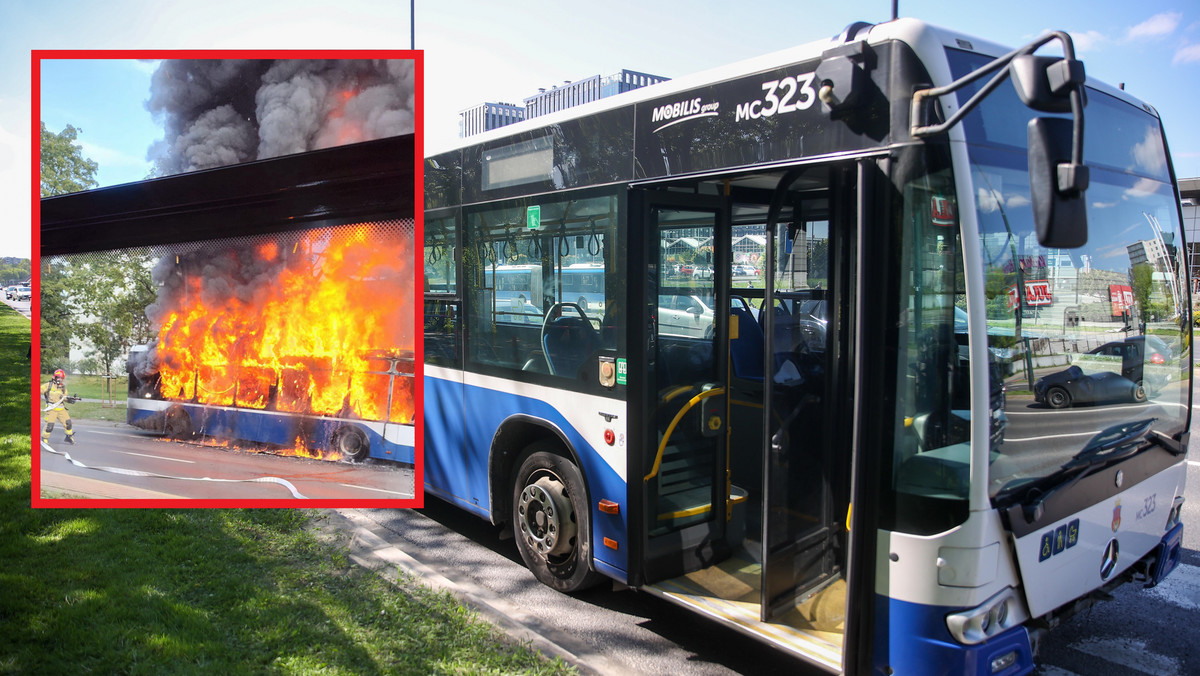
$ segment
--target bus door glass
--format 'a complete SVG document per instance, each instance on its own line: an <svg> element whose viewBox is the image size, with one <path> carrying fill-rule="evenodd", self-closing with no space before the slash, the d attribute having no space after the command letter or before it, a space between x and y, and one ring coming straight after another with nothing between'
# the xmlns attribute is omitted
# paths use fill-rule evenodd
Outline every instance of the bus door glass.
<svg viewBox="0 0 1200 676"><path fill-rule="evenodd" d="M654 407L648 432L645 476L648 545L647 574L656 579L694 570L729 554L723 540L728 482L726 475L726 355L716 348L726 336L728 265L716 264L727 255L718 248L718 234L726 231L727 207L720 198L692 196L651 196L647 223L654 231L646 309L653 318L650 353Z"/></svg>
<svg viewBox="0 0 1200 676"><path fill-rule="evenodd" d="M846 173L832 169L827 175L810 171L788 196L777 223L766 232L765 295L760 315L768 366L763 391L763 456L765 500L763 533L762 616L764 620L803 610L803 602L818 592L844 593L844 583L838 582L846 561L839 559L847 492L849 447L843 441L840 461L835 455L836 399L833 395L840 369L836 339L839 301L848 297L847 277L834 247L854 226L853 208L838 209L839 195L849 192L833 184Z"/></svg>

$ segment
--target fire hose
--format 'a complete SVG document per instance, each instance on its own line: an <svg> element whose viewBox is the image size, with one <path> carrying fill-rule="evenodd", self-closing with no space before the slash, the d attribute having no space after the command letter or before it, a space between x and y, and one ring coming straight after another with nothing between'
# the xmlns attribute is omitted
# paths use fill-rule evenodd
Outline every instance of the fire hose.
<svg viewBox="0 0 1200 676"><path fill-rule="evenodd" d="M69 462L77 467L122 475L155 478L173 479L189 481L204 481L230 483L272 483L281 485L288 489L294 498L301 499L306 499L291 483L284 479L276 477L261 477L250 479L227 479L207 477L183 477L167 475L115 467L90 467L72 458L67 452L56 450L43 440L41 444L43 449L51 453L62 456Z"/></svg>

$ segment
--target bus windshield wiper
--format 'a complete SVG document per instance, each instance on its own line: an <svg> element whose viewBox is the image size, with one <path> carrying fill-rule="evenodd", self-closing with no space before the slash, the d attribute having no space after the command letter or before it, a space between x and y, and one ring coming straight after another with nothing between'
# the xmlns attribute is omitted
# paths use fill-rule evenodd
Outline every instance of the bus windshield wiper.
<svg viewBox="0 0 1200 676"><path fill-rule="evenodd" d="M1027 523L1033 523L1042 517L1044 509L1044 503L1051 495L1070 487L1089 474L1088 468L1104 465L1112 461L1133 455L1139 448L1141 441L1145 439L1150 427L1158 418L1148 418L1111 426L1098 433L1073 457L1061 466L1051 477L1060 480L1070 475L1070 480L1060 483L1041 493L1031 501L1022 503L1022 511Z"/></svg>

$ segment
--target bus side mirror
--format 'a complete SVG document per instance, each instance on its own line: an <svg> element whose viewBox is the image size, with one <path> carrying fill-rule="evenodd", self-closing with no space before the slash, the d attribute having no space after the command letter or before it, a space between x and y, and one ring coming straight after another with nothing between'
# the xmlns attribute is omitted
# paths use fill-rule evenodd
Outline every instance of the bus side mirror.
<svg viewBox="0 0 1200 676"><path fill-rule="evenodd" d="M1073 248L1083 246L1087 241L1087 222L1085 192L1089 182L1088 166L1071 163L1074 122L1070 119L1056 118L1032 118L1028 125L1028 162L1031 197L1038 240L1042 246L1052 248Z"/></svg>
<svg viewBox="0 0 1200 676"><path fill-rule="evenodd" d="M1071 113L1070 91L1076 87L1080 87L1087 80L1083 62L1072 59L1025 54L1014 58L1009 66L1010 78L1019 97L1025 105L1040 112L1057 113ZM1085 90L1079 89L1082 97Z"/></svg>

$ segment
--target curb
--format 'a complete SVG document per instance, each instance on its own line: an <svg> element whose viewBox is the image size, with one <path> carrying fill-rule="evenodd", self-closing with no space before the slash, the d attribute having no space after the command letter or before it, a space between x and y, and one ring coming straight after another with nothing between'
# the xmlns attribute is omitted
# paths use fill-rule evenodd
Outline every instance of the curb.
<svg viewBox="0 0 1200 676"><path fill-rule="evenodd" d="M339 510L322 510L330 521L317 527L322 533L349 535L348 556L355 563L380 575L393 584L398 584L397 571L401 571L429 587L448 592L508 636L552 658L556 656L575 668L580 674L597 675L629 672L628 667L612 663L602 655L583 656L564 647L563 642L574 642L566 633L556 637L554 630L536 626L537 620L526 611L487 590L446 577L442 573L410 556L388 541L390 533L357 510Z"/></svg>

